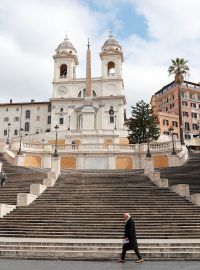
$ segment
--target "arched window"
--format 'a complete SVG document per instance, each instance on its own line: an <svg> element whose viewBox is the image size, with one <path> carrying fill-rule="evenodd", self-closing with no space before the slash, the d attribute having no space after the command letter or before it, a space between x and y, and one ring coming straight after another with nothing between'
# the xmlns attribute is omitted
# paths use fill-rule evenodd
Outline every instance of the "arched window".
<svg viewBox="0 0 200 270"><path fill-rule="evenodd" d="M60 67L60 77L66 77L67 75L67 65L66 64L62 64Z"/></svg>
<svg viewBox="0 0 200 270"><path fill-rule="evenodd" d="M29 122L25 122L25 131L29 131L30 129L30 123Z"/></svg>
<svg viewBox="0 0 200 270"><path fill-rule="evenodd" d="M25 114L25 118L28 119L30 119L30 110L26 110Z"/></svg>
<svg viewBox="0 0 200 270"><path fill-rule="evenodd" d="M61 106L60 111L61 112L65 111L64 110Z"/></svg>
<svg viewBox="0 0 200 270"><path fill-rule="evenodd" d="M115 74L115 63L111 61L112 62L109 62L107 66L108 68L108 75L112 75Z"/></svg>

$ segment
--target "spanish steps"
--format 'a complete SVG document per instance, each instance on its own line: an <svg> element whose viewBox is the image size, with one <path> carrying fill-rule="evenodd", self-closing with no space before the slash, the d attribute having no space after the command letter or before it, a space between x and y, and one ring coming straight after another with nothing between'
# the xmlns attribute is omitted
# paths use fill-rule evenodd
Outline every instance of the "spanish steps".
<svg viewBox="0 0 200 270"><path fill-rule="evenodd" d="M188 184L190 188L190 193L192 194L196 193L200 193L200 154L194 154L194 153L189 155L189 158L186 164L182 166L177 167L173 167L162 169L159 170L162 178L168 178L169 186L172 186L178 184Z"/></svg>
<svg viewBox="0 0 200 270"><path fill-rule="evenodd" d="M25 207L19 207L0 220L0 256L15 257L44 257L71 258L114 258L120 251L120 240L123 236L124 224L122 217L122 212L130 212L135 221L141 251L145 257L153 259L158 258L169 258L191 259L190 249L194 260L200 258L200 209L182 197L178 196L169 189L157 187L144 175L142 169L123 172L105 171L101 173L97 171L63 171L53 187L50 187L31 204ZM15 176L8 174L8 180L0 194L6 193L10 194L6 187L19 187L18 192L22 192L22 186L27 191L24 184L17 186L16 182L22 182L19 178L14 182ZM35 169L32 177L40 183L45 173ZM23 173L22 183L26 177L31 184L30 173L31 169L19 168ZM193 156L185 166L198 162L199 157ZM7 164L3 168L11 171L12 167ZM15 202L8 198L7 203Z"/></svg>

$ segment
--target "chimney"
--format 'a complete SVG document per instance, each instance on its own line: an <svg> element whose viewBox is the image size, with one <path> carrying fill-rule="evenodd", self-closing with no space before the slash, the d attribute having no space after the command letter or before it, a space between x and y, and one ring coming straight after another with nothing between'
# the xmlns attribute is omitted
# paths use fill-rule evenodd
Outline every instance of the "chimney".
<svg viewBox="0 0 200 270"><path fill-rule="evenodd" d="M12 104L12 99L10 99L10 104Z"/></svg>
<svg viewBox="0 0 200 270"><path fill-rule="evenodd" d="M36 101L33 99L31 99L31 103L34 103Z"/></svg>

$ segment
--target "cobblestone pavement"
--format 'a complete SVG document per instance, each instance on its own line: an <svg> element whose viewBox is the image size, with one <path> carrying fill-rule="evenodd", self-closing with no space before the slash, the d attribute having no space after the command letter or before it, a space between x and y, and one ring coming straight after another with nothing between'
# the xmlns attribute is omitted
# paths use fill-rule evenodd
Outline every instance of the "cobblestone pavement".
<svg viewBox="0 0 200 270"><path fill-rule="evenodd" d="M147 262L138 265L131 261L126 262L125 264L121 264L114 262L99 262L77 261L67 261L35 260L12 260L0 259L0 270L131 270L188 270L200 270L200 262L169 261L159 262L160 261L152 262Z"/></svg>

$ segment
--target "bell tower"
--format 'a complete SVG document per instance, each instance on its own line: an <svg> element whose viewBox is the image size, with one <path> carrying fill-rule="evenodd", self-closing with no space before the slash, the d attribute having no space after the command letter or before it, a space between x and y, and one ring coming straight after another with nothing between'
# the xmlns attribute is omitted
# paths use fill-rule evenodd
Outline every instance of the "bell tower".
<svg viewBox="0 0 200 270"><path fill-rule="evenodd" d="M67 36L66 36L63 42L61 42L55 51L57 53L53 55L54 63L54 68L53 89L53 96L54 98L58 98L69 97L71 94L67 86L70 82L76 79L76 68L78 64L77 51L69 40Z"/></svg>
<svg viewBox="0 0 200 270"><path fill-rule="evenodd" d="M107 39L102 47L102 51L101 51L100 55L102 66L102 79L122 79L122 63L124 60L123 55L122 48L118 42L114 37L112 34L110 34L108 39Z"/></svg>

